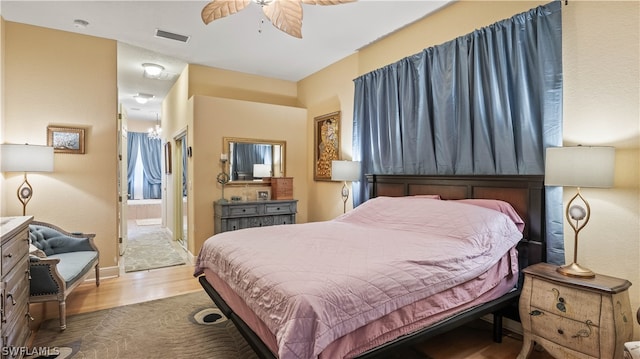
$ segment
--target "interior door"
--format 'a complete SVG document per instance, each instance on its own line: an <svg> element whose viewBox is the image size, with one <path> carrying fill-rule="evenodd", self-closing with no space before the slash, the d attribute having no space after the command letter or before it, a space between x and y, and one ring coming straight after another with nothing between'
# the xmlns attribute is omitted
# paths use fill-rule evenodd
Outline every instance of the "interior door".
<svg viewBox="0 0 640 359"><path fill-rule="evenodd" d="M174 138L175 142L175 167L174 196L174 221L175 225L174 238L179 241L182 246L188 250L188 185L189 181L187 173L187 166L186 164L188 155L186 150L187 146L186 130Z"/></svg>
<svg viewBox="0 0 640 359"><path fill-rule="evenodd" d="M128 142L128 134L126 110L121 105L118 117L118 138L117 142L118 154L118 172L117 179L118 201L118 216L119 228L118 239L119 255L122 256L126 250L128 229L127 226L128 214L127 210L128 200L128 158L127 154Z"/></svg>

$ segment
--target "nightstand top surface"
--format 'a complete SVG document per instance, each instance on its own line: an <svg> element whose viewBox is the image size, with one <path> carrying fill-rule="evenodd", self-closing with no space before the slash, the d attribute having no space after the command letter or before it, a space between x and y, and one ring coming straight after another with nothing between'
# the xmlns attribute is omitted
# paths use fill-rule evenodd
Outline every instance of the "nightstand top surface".
<svg viewBox="0 0 640 359"><path fill-rule="evenodd" d="M532 276L554 281L584 289L600 292L610 293L613 294L622 292L628 289L632 285L628 280L604 275L598 274L593 278L583 278L567 276L560 274L556 270L559 266L548 263L537 263L524 269L523 272Z"/></svg>

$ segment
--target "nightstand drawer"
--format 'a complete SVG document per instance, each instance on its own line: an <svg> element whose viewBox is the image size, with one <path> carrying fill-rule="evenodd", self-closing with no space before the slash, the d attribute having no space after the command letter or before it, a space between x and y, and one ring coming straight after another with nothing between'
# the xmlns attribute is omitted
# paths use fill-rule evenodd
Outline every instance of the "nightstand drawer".
<svg viewBox="0 0 640 359"><path fill-rule="evenodd" d="M600 356L600 336L599 329L595 324L576 321L542 311L542 314L531 316L532 334L542 337L555 343L559 343L563 346L596 358Z"/></svg>
<svg viewBox="0 0 640 359"><path fill-rule="evenodd" d="M591 320L596 326L599 325L601 296L600 294L563 286L558 283L549 282L535 278L533 278L532 285L531 306L563 317L579 321Z"/></svg>

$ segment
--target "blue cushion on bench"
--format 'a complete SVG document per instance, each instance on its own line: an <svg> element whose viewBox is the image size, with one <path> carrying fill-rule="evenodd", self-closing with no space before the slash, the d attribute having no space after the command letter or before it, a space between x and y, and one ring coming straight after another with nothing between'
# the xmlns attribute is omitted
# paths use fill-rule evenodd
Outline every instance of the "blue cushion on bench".
<svg viewBox="0 0 640 359"><path fill-rule="evenodd" d="M89 270L95 265L94 260L97 260L98 256L98 252L94 251L79 251L77 252L73 252L54 254L47 257L52 258L59 258L60 260L57 266L58 271L68 286Z"/></svg>

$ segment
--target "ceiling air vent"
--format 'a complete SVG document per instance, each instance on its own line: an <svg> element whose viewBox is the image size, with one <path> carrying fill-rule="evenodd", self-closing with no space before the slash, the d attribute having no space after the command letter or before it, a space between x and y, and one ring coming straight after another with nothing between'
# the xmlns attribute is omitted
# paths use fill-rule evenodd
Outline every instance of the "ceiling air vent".
<svg viewBox="0 0 640 359"><path fill-rule="evenodd" d="M187 36L169 32L164 30L156 29L156 31L155 36L172 40L179 41L184 43L188 42L190 36Z"/></svg>

